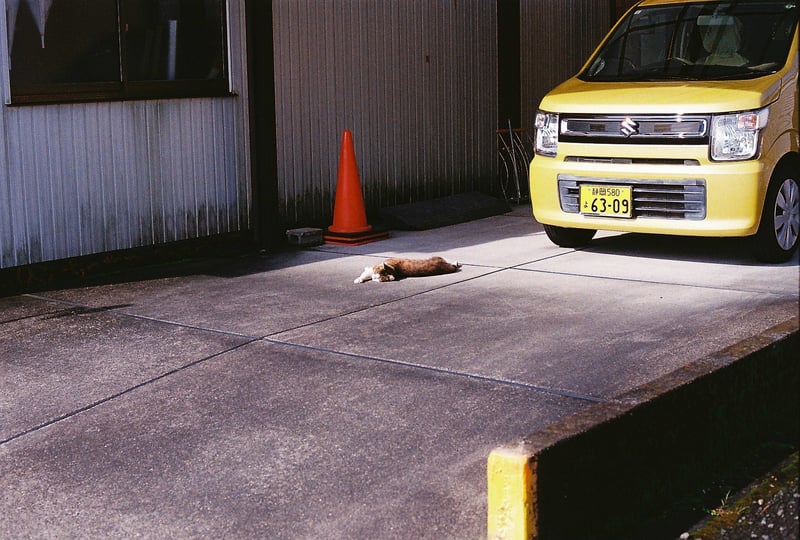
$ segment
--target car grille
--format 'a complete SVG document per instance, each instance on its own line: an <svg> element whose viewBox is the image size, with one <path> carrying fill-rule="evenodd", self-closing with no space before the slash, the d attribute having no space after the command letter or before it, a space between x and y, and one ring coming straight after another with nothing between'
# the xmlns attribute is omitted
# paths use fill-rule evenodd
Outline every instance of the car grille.
<svg viewBox="0 0 800 540"><path fill-rule="evenodd" d="M561 115L560 120L559 141L564 142L595 143L626 144L708 145L710 117L702 115L676 115L672 116L654 115Z"/></svg>
<svg viewBox="0 0 800 540"><path fill-rule="evenodd" d="M572 156L567 156L563 161L573 163L590 163L620 165L658 165L699 166L700 162L695 159L650 158L630 158L608 157L594 157Z"/></svg>
<svg viewBox="0 0 800 540"><path fill-rule="evenodd" d="M579 213L579 185L584 184L603 184L623 186L631 186L633 193L633 217L642 218L659 218L703 220L706 215L706 190L705 181L697 179L674 181L615 179L604 179L559 175L558 181L560 205L562 210L569 213Z"/></svg>

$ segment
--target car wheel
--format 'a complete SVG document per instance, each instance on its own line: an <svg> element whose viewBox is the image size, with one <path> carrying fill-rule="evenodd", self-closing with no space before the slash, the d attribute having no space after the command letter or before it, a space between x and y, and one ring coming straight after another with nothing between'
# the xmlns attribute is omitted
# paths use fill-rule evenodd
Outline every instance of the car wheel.
<svg viewBox="0 0 800 540"><path fill-rule="evenodd" d="M775 263L785 262L792 257L798 246L798 238L800 234L800 188L797 171L785 167L776 172L771 181L766 195L765 202L759 229L755 237L754 254L757 259L764 262Z"/></svg>
<svg viewBox="0 0 800 540"><path fill-rule="evenodd" d="M587 245L596 234L596 230L586 229L574 229L548 225L544 225L545 232L549 239L555 244L562 247L571 248L581 247Z"/></svg>

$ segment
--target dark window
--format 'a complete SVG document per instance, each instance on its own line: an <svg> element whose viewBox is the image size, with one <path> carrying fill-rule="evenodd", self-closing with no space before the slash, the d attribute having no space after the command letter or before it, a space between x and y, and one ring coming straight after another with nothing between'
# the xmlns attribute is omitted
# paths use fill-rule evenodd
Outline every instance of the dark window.
<svg viewBox="0 0 800 540"><path fill-rule="evenodd" d="M7 9L12 103L56 102L223 95L227 93L225 0L9 0Z"/></svg>

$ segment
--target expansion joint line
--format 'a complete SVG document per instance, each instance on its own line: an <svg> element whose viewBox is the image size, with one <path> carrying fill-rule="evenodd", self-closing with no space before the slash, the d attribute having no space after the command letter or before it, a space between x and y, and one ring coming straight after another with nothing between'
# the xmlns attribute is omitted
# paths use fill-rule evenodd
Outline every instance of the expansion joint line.
<svg viewBox="0 0 800 540"><path fill-rule="evenodd" d="M493 270L479 275L466 278L450 283L444 284L428 289L396 298L372 304L312 321L292 327L279 330L262 337L262 339L268 339L272 336L317 325L318 324L360 313L373 309L397 303L433 292L455 286L470 281L498 273L507 270L514 269L517 267L485 267L488 268L493 268Z"/></svg>
<svg viewBox="0 0 800 540"><path fill-rule="evenodd" d="M321 347L296 343L269 337L265 337L261 339L268 343L328 354L332 354L344 357L427 371L432 373L500 385L531 390L561 397L565 397L593 403L605 403L606 399L564 390L542 386L515 380L488 376L432 366L423 364L354 353Z"/></svg>
<svg viewBox="0 0 800 540"><path fill-rule="evenodd" d="M93 409L99 406L110 402L151 384L198 365L246 346L257 341L257 338L250 338L249 340L215 353L188 363L141 382L125 389L74 410L66 413L20 432L0 441L0 447L15 440L45 428Z"/></svg>

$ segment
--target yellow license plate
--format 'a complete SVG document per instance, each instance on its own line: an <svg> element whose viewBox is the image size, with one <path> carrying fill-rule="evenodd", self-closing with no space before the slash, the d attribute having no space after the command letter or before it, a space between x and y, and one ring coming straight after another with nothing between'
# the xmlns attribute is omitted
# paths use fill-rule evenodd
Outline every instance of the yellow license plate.
<svg viewBox="0 0 800 540"><path fill-rule="evenodd" d="M631 218L633 214L632 188L628 186L600 185L580 185L580 212L583 214L610 217L622 217Z"/></svg>

